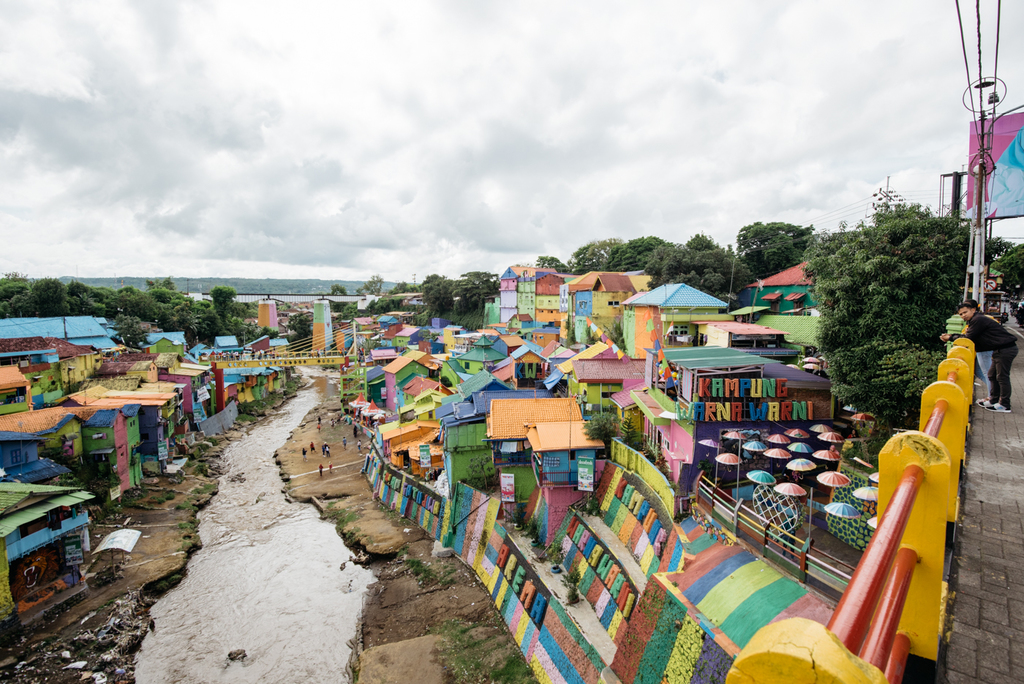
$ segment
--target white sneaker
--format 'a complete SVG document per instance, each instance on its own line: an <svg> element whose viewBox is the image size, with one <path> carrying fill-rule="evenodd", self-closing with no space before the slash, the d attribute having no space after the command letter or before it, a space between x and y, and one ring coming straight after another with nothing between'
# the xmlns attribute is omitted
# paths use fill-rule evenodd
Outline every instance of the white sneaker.
<svg viewBox="0 0 1024 684"><path fill-rule="evenodd" d="M997 403L990 406L985 407L987 410L1000 413L1010 413L1012 412L1010 408L1002 406L1002 405Z"/></svg>
<svg viewBox="0 0 1024 684"><path fill-rule="evenodd" d="M976 403L979 406L985 408L989 408L995 405L992 401L991 403L988 398L979 399Z"/></svg>

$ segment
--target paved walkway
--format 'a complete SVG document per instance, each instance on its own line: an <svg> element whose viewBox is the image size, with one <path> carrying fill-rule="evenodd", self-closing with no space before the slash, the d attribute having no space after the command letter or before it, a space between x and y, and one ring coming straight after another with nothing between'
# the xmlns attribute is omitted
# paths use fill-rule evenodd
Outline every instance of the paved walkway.
<svg viewBox="0 0 1024 684"><path fill-rule="evenodd" d="M1013 414L1000 415L975 407L970 451L965 470L966 481L953 572L952 628L944 668L940 665L939 680L955 684L974 682L989 684L1024 681L1024 355L1020 355L1012 368ZM1012 322L1006 325L1023 340L1020 329ZM976 386L976 397L985 394L981 386Z"/></svg>

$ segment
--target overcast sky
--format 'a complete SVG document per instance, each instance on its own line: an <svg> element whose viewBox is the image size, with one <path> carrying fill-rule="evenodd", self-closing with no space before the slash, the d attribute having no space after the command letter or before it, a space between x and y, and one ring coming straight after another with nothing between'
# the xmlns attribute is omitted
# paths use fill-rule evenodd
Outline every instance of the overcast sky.
<svg viewBox="0 0 1024 684"><path fill-rule="evenodd" d="M886 181L910 200L937 205L939 176L965 165L970 114L960 103L967 82L954 3L922 0L847 3L750 1L684 2L292 2L224 1L0 2L0 269L47 275L138 275L363 278L378 272L391 281L490 270L552 254L565 260L588 239L656 235L678 243L701 231L725 244L748 222L780 220L829 228L864 217L866 199ZM1008 107L1024 104L1024 2L1004 2L998 75L1009 83ZM991 69L995 0L984 0L985 64ZM977 66L973 3L963 3L973 75ZM1003 221L999 233L1024 237L1024 224Z"/></svg>

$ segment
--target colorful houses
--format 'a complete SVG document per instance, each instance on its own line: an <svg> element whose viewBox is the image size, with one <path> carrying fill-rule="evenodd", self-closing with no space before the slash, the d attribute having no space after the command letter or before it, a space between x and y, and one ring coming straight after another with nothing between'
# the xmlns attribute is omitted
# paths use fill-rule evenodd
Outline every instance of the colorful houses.
<svg viewBox="0 0 1024 684"><path fill-rule="evenodd" d="M409 380L415 375L424 376L430 376L430 368L408 356L403 356L396 359L383 368L384 372L384 386L382 394L387 410L394 412L401 406L402 399L400 391Z"/></svg>
<svg viewBox="0 0 1024 684"><path fill-rule="evenodd" d="M771 314L782 313L796 315L807 313L816 306L811 289L813 282L804 272L805 262L804 262L744 287L738 294L738 301L742 307L766 307Z"/></svg>
<svg viewBox="0 0 1024 684"><path fill-rule="evenodd" d="M0 366L0 416L32 410L30 383L16 366Z"/></svg>
<svg viewBox="0 0 1024 684"><path fill-rule="evenodd" d="M644 358L647 350L655 348L655 342L664 347L689 346L694 344L698 333L695 321L733 320L732 316L726 314L727 303L703 292L684 284L668 284L631 297L624 302L622 324L626 353L633 358Z"/></svg>
<svg viewBox="0 0 1024 684"><path fill-rule="evenodd" d="M630 389L643 385L644 375L644 360L618 359L612 351L608 350L597 357L586 359L575 358L569 361L572 369L567 378L569 394L577 399L585 407L588 414L598 413L613 409L612 395L624 389Z"/></svg>
<svg viewBox="0 0 1024 684"><path fill-rule="evenodd" d="M4 478L19 482L30 483L41 482L68 472L67 468L39 456L38 447L43 438L26 432L16 432L0 431L0 466L5 474Z"/></svg>

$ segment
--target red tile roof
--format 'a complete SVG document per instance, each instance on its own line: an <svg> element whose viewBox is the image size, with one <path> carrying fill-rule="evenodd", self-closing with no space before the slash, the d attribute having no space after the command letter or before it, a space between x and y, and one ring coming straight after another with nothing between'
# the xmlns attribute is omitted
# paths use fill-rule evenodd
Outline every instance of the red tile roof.
<svg viewBox="0 0 1024 684"><path fill-rule="evenodd" d="M600 273L599 279L604 291L615 292L626 292L635 293L636 290L630 278L624 274L616 273Z"/></svg>
<svg viewBox="0 0 1024 684"><path fill-rule="evenodd" d="M38 337L12 338L0 339L0 353L8 353L27 352L54 349L55 347L47 342L45 338L36 336Z"/></svg>
<svg viewBox="0 0 1024 684"><path fill-rule="evenodd" d="M767 287L773 287L795 285L810 285L814 282L804 274L804 268L808 262L804 262L772 275L759 282L755 282L747 286L748 287Z"/></svg>
<svg viewBox="0 0 1024 684"><path fill-rule="evenodd" d="M96 350L90 346L73 344L59 338L48 337L44 338L48 345L57 350L59 358L64 359L96 353Z"/></svg>
<svg viewBox="0 0 1024 684"><path fill-rule="evenodd" d="M29 383L16 366L0 366L0 390L6 390L14 388L28 387Z"/></svg>
<svg viewBox="0 0 1024 684"><path fill-rule="evenodd" d="M782 295L781 291L776 291L771 293L763 295L759 298L763 301L772 301L781 297Z"/></svg>
<svg viewBox="0 0 1024 684"><path fill-rule="evenodd" d="M639 359L620 360L616 358L610 359L592 359L575 359L571 361L577 380L586 383L602 382L619 383L626 379L644 379L644 361Z"/></svg>

